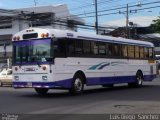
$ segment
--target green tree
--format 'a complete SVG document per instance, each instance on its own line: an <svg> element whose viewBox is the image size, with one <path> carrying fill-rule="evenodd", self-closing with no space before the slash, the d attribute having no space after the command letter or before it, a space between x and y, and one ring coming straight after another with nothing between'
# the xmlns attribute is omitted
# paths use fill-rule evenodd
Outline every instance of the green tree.
<svg viewBox="0 0 160 120"><path fill-rule="evenodd" d="M150 26L153 31L156 32L160 33L160 15L157 20L153 20L154 23L150 25L152 26Z"/></svg>

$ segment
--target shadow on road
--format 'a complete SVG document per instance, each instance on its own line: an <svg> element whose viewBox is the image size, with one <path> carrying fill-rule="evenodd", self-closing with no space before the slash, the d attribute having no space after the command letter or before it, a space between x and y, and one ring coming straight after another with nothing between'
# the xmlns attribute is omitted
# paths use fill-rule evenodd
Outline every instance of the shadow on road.
<svg viewBox="0 0 160 120"><path fill-rule="evenodd" d="M67 92L69 91L54 93L54 90L50 90L50 91L47 95L43 96L36 94L33 90L33 93L29 92L31 93L27 94L23 93L23 96L21 93L21 97L24 97L37 99L41 98L39 99L62 99L62 98L67 100L68 99L79 99L83 100L84 99L88 99L92 101L101 100L135 100L140 101L138 100L147 101L160 101L160 95L159 93L160 89L160 85L145 85L141 88L130 88L127 86L118 86L111 88L101 88L99 87L91 89L85 90L82 94L74 96L71 95Z"/></svg>

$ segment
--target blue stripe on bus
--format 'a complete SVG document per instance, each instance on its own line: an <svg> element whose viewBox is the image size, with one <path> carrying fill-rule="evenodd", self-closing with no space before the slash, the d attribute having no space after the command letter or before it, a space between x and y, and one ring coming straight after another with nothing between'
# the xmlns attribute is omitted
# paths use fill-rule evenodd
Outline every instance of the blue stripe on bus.
<svg viewBox="0 0 160 120"><path fill-rule="evenodd" d="M87 85L105 85L110 84L125 83L130 83L135 82L135 76L118 76L116 77L99 77L87 78L86 86ZM32 86L29 86L34 88L35 87L54 88L58 87L67 88L71 88L72 86L72 79L73 78L69 79L53 82L13 82L13 87L17 88L22 87L29 87L28 84L28 83L32 83ZM144 81L151 81L157 76L155 75L148 75L144 76Z"/></svg>

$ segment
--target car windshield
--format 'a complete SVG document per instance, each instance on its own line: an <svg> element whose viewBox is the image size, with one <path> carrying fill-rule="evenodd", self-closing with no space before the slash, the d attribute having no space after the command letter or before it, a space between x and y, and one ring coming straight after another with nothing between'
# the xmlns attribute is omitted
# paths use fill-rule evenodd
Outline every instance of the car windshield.
<svg viewBox="0 0 160 120"><path fill-rule="evenodd" d="M37 39L39 40L34 40L18 41L13 43L14 61L15 64L32 63L38 62L40 63L47 62L51 62L52 58L51 53L51 39Z"/></svg>

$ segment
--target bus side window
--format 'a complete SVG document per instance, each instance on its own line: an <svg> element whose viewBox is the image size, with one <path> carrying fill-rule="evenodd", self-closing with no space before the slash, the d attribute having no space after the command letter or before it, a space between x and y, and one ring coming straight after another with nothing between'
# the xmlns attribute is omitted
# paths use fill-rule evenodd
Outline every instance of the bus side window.
<svg viewBox="0 0 160 120"><path fill-rule="evenodd" d="M127 59L128 55L127 45L122 45L122 55L125 59L126 57Z"/></svg>
<svg viewBox="0 0 160 120"><path fill-rule="evenodd" d="M149 58L153 58L153 48L149 48Z"/></svg>
<svg viewBox="0 0 160 120"><path fill-rule="evenodd" d="M113 56L116 57L120 57L121 55L121 45L117 44L113 44Z"/></svg>
<svg viewBox="0 0 160 120"><path fill-rule="evenodd" d="M143 59L144 57L144 47L140 47L140 58Z"/></svg>
<svg viewBox="0 0 160 120"><path fill-rule="evenodd" d="M67 39L67 48L68 46L67 50L69 54L69 55L73 56L74 55L75 45L75 40Z"/></svg>
<svg viewBox="0 0 160 120"><path fill-rule="evenodd" d="M146 46L144 49L144 55L146 56L144 56L146 59L149 58L149 50Z"/></svg>
<svg viewBox="0 0 160 120"><path fill-rule="evenodd" d="M108 45L108 56L113 56L113 50L112 46L113 46L110 42Z"/></svg>
<svg viewBox="0 0 160 120"><path fill-rule="evenodd" d="M66 43L65 45L66 41L65 39L59 39L57 42L56 52L58 53L55 53L57 57L65 57L66 55Z"/></svg>
<svg viewBox="0 0 160 120"><path fill-rule="evenodd" d="M134 58L135 53L134 46L130 45L128 47L128 54L129 58Z"/></svg>
<svg viewBox="0 0 160 120"><path fill-rule="evenodd" d="M83 52L83 41L82 40L78 40L78 38L75 42L75 54L82 54Z"/></svg>
<svg viewBox="0 0 160 120"><path fill-rule="evenodd" d="M90 41L84 40L83 41L83 50L84 54L88 55L89 54L91 53L91 45Z"/></svg>
<svg viewBox="0 0 160 120"><path fill-rule="evenodd" d="M91 43L91 53L94 55L98 55L98 43L97 43L93 41Z"/></svg>
<svg viewBox="0 0 160 120"><path fill-rule="evenodd" d="M140 51L139 46L135 46L135 58L140 58Z"/></svg>
<svg viewBox="0 0 160 120"><path fill-rule="evenodd" d="M99 44L99 55L106 55L106 47L105 43L101 42Z"/></svg>

